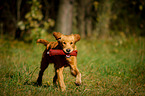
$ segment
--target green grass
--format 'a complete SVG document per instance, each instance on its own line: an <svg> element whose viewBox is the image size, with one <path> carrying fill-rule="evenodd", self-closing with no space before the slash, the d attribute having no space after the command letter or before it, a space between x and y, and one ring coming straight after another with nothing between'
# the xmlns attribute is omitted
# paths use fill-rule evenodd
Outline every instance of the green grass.
<svg viewBox="0 0 145 96"><path fill-rule="evenodd" d="M109 95L145 95L145 38L137 37L131 37L127 38L115 38L104 40L99 39L95 40L82 40L77 43L79 53L78 54L78 67L82 75L82 86L75 86L74 81L75 83L75 77L71 76L69 68L65 68L64 73L64 79L67 89L65 92L61 92L58 88L54 87L52 82L54 74L54 69L52 64L48 67L44 74L43 79L43 84L41 87L36 86L35 83L38 75L39 69L42 53L45 48L43 45L29 44L23 42L12 40L0 39L0 74L1 72L0 79L0 92L1 96L14 96L12 95L21 96L19 95L25 96L29 95L40 96L67 95L80 96ZM49 86L45 83L49 81L50 85Z"/></svg>

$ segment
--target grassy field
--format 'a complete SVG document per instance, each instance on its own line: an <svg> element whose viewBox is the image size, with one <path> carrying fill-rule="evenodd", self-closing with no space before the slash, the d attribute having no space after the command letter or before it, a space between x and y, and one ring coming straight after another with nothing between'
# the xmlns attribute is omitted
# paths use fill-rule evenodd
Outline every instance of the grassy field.
<svg viewBox="0 0 145 96"><path fill-rule="evenodd" d="M77 43L79 53L78 54L78 67L82 75L82 86L75 86L74 81L75 83L75 77L71 76L69 68L65 68L64 73L64 79L67 89L65 92L61 92L58 88L54 87L52 82L54 74L54 69L52 64L48 67L44 74L43 79L43 84L41 87L36 86L35 83L38 75L39 69L42 53L45 48L43 45L31 44L20 41L4 39L0 39L0 95L3 96L31 96L49 96L53 95L60 96L81 96L110 95L145 95L145 38L137 37L131 37L127 38L120 37L104 40L99 39L95 40L82 40ZM49 36L50 41L53 37Z"/></svg>

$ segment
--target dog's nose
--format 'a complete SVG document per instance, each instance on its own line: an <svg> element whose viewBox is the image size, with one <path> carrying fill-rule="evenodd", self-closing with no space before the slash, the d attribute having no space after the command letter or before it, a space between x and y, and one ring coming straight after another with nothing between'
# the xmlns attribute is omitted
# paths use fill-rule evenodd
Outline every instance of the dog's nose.
<svg viewBox="0 0 145 96"><path fill-rule="evenodd" d="M67 51L68 53L72 50L70 49L66 49L66 53Z"/></svg>

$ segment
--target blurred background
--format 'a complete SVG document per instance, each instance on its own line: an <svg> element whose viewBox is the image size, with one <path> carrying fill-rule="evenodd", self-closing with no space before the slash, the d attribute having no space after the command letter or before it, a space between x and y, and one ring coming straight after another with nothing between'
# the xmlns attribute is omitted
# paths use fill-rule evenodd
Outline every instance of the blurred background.
<svg viewBox="0 0 145 96"><path fill-rule="evenodd" d="M145 0L0 0L0 74L0 92L1 96L70 96L95 96L99 95L104 96L126 96L130 95L145 96ZM41 38L50 41L54 41L55 39L51 33L55 31L60 32L67 35L70 34L80 34L82 39L77 43L78 53L77 60L78 68L82 75L82 85L77 87L74 85L75 78L71 76L69 68L65 68L64 73L64 80L67 87L67 92L60 92L58 88L53 87L54 66L50 64L48 68L45 72L43 78L43 83L41 87L36 86L36 82L38 75L39 71L40 63L45 46L36 44L36 39Z"/></svg>
<svg viewBox="0 0 145 96"><path fill-rule="evenodd" d="M88 0L1 0L0 3L0 35L1 37L5 36L9 36L15 39L23 40L27 41L31 41L34 39L40 38L44 36L48 33L52 33L53 31L57 31L65 34L69 34L76 33L80 34L82 38L104 38L113 36L117 35L126 36L134 35L132 36L145 36L145 1L143 0Z"/></svg>

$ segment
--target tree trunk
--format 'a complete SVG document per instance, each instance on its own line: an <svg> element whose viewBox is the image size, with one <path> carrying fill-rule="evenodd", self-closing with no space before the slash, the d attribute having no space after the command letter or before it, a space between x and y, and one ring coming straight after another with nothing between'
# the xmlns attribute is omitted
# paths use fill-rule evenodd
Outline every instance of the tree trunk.
<svg viewBox="0 0 145 96"><path fill-rule="evenodd" d="M20 20L20 9L22 0L17 0L17 22L21 21Z"/></svg>
<svg viewBox="0 0 145 96"><path fill-rule="evenodd" d="M17 25L20 20L20 9L22 0L17 0L17 21L16 26L15 39L20 39L21 34L21 30L17 27L19 26Z"/></svg>
<svg viewBox="0 0 145 96"><path fill-rule="evenodd" d="M3 22L0 22L0 34L1 34L0 38L4 37L3 36Z"/></svg>
<svg viewBox="0 0 145 96"><path fill-rule="evenodd" d="M85 21L86 27L86 29L87 37L91 37L92 33L92 22L91 13L91 9L93 1L91 0L87 0L86 3L86 8L85 6L86 10L86 21L85 19L86 23Z"/></svg>
<svg viewBox="0 0 145 96"><path fill-rule="evenodd" d="M86 21L86 27L87 37L91 37L92 33L92 23L91 18L87 18Z"/></svg>
<svg viewBox="0 0 145 96"><path fill-rule="evenodd" d="M101 4L99 10L99 14L101 15L98 16L98 20L99 20L97 24L97 32L98 32L100 37L104 38L109 36L109 29L110 21L111 15L110 17L111 13L112 1L108 0L102 0L100 4Z"/></svg>
<svg viewBox="0 0 145 96"><path fill-rule="evenodd" d="M86 37L85 30L85 0L78 0L78 5L79 3L78 8L78 27L79 33L80 33L82 38L85 38Z"/></svg>
<svg viewBox="0 0 145 96"><path fill-rule="evenodd" d="M56 31L60 32L64 34L68 35L72 33L72 21L73 17L72 19L73 15L72 16L73 12L73 0L60 0L60 3L58 13L56 24Z"/></svg>
<svg viewBox="0 0 145 96"><path fill-rule="evenodd" d="M45 20L47 21L48 20L49 10L49 6L50 6L48 2L48 0L44 0L46 10L45 8Z"/></svg>

